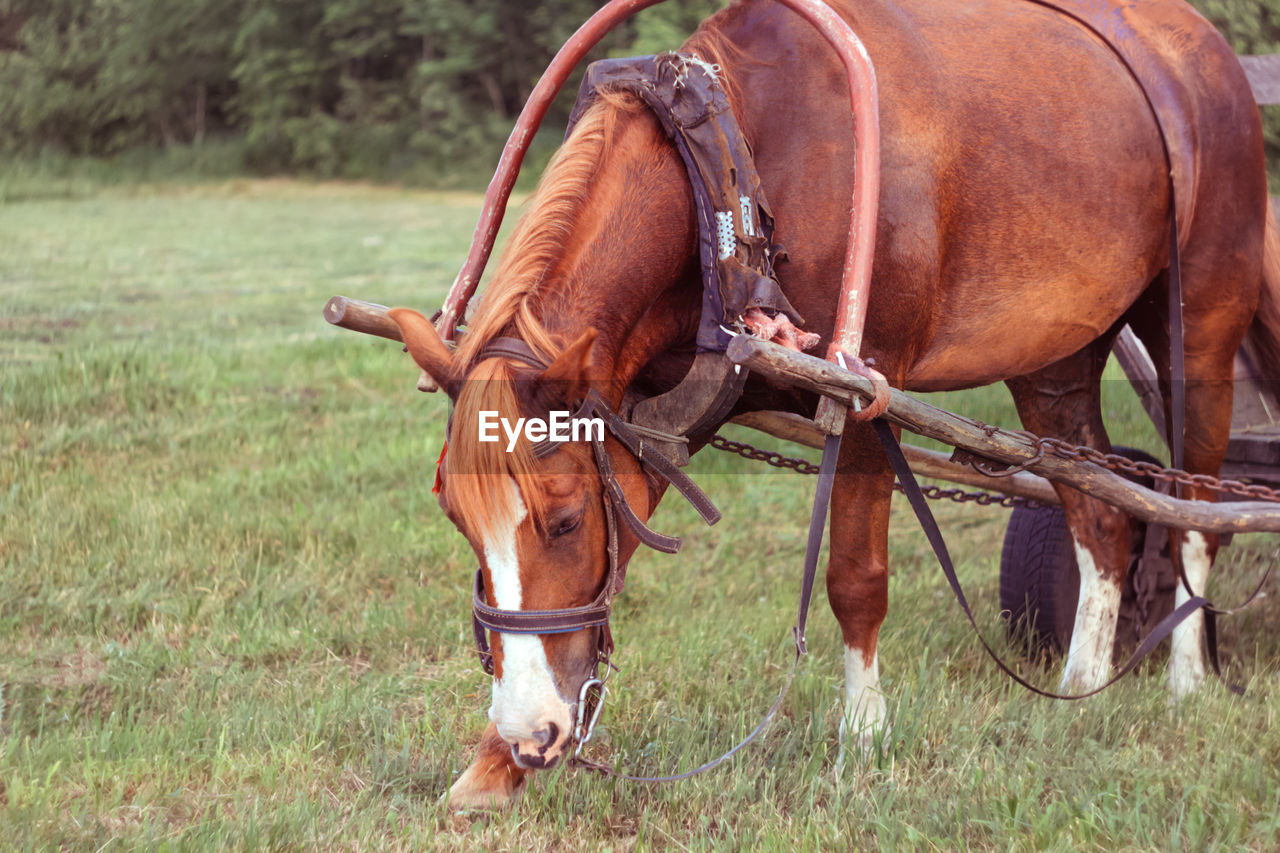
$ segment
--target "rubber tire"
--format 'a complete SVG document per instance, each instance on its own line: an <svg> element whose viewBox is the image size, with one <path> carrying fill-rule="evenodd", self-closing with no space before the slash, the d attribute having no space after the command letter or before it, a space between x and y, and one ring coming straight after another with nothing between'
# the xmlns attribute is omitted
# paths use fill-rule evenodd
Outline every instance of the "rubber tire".
<svg viewBox="0 0 1280 853"><path fill-rule="evenodd" d="M1014 508L1009 519L1002 548L1000 579L1000 606L1012 638L1025 644L1030 652L1042 652L1054 656L1066 649L1072 633L1079 592L1079 572L1065 515L1060 506L1025 505Z"/></svg>
<svg viewBox="0 0 1280 853"><path fill-rule="evenodd" d="M1069 647L1079 595L1079 573L1072 541L1063 510L1058 506L1024 505L1013 508L1003 542L1000 572L1000 605L1012 639L1024 643L1030 652L1056 656ZM1117 446L1113 452L1131 459L1161 464L1143 450ZM1133 548L1140 554L1145 535L1145 524L1134 523ZM1120 610L1133 609L1133 596L1130 584L1126 584ZM1129 477L1148 488L1152 485L1150 478ZM1133 614L1121 612L1121 621L1134 618Z"/></svg>

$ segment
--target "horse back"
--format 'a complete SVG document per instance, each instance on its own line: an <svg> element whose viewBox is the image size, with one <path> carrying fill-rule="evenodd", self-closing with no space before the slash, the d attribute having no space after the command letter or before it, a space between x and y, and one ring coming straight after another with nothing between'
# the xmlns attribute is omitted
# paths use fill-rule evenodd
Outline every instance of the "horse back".
<svg viewBox="0 0 1280 853"><path fill-rule="evenodd" d="M925 389L985 384L1047 364L1079 349L1109 329L1167 262L1169 170L1159 129L1166 127L1185 234L1213 225L1198 213L1207 195L1266 199L1260 128L1248 86L1228 45L1196 12L1176 0L1137 3L1069 0L1085 20L1093 20L1130 59L1132 75L1108 43L1073 18L1034 0L861 0L836 4L866 45L878 73L882 134L881 205L865 354L875 356L902 385ZM712 20L733 47L730 71L738 82L740 118L755 151L789 259L779 272L794 304L824 338L831 333L852 181L852 127L842 68L819 35L778 3L750 0ZM966 354L977 347L987 355L981 362Z"/></svg>

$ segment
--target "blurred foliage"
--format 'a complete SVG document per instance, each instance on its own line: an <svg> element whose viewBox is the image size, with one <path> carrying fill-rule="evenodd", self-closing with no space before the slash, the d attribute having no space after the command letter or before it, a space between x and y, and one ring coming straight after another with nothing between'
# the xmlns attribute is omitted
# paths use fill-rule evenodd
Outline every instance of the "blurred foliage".
<svg viewBox="0 0 1280 853"><path fill-rule="evenodd" d="M1280 0L1192 0L1192 4L1220 30L1237 53L1259 55L1280 53ZM1261 108L1273 194L1280 191L1280 104Z"/></svg>
<svg viewBox="0 0 1280 853"><path fill-rule="evenodd" d="M207 134L243 137L245 166L257 172L301 172L325 177L387 175L413 168L448 173L482 155L490 161L552 55L600 5L592 0L542 0L535 6L514 0L17 0L0 0L0 152L31 155L49 148L75 155L110 155L132 147L201 143ZM610 34L596 55L675 48L702 17L722 4L702 0L670 0ZM552 113L551 124L564 121L569 106L561 102ZM576 78L565 89L576 91Z"/></svg>
<svg viewBox="0 0 1280 853"><path fill-rule="evenodd" d="M240 140L244 168L263 173L292 172L327 177L392 177L414 172L443 175L481 172L491 165L501 142L551 56L600 3L596 0L349 0L0 0L0 154L33 156L52 150L65 155L107 156L138 148L201 145L208 135ZM671 0L645 11L609 36L596 55L646 53L676 47L702 18L724 5L724 0ZM1196 0L1241 53L1280 53L1280 0ZM1267 116L1272 152L1280 154L1280 114ZM562 123L568 108L567 95L554 108L548 125Z"/></svg>

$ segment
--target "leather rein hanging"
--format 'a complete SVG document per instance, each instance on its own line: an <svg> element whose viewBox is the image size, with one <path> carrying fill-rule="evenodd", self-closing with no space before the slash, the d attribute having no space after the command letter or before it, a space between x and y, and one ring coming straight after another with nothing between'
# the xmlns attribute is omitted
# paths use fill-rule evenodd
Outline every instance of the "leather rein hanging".
<svg viewBox="0 0 1280 853"><path fill-rule="evenodd" d="M771 266L778 249L770 244L773 222L740 131L718 88L717 69L691 57L667 54L599 63L587 72L575 119L600 89L625 89L639 96L654 112L686 164L697 208L704 284L703 314L697 343L705 350L724 351L724 327L748 307L763 306L801 321L778 286ZM601 485L607 532L608 569L599 594L586 606L552 610L504 610L487 604L482 571L477 570L473 592L473 631L485 673L494 674L493 659L485 632L545 635L592 629L598 630L598 666L609 668L613 644L608 624L614 597L624 588L626 563L619 558L618 531L622 524L643 544L669 554L680 550L681 540L652 531L631 509L618 483L603 439L591 441ZM722 764L759 735L778 712L806 650L804 633L840 442L839 430L827 439L810 527L795 632L795 659L775 703L749 735L724 755L686 773L661 777L635 776L574 756L575 765L640 782L676 781ZM709 525L721 517L704 492L592 391L572 417L602 419L611 435L650 472L665 479L685 496ZM871 421L965 615L978 631L940 532L887 422L878 417L884 405L880 398L870 410L850 412L853 419ZM1034 693L1060 699L1077 699L1093 695L1123 677L1178 624L1201 607L1205 610L1211 664L1220 677L1211 604L1193 592L1183 575L1189 599L1157 625L1117 674L1102 687L1079 695L1056 694L1031 685L1004 663L978 632L980 643L1003 671ZM1182 450L1181 299L1175 181L1170 177L1170 301L1175 427L1171 439L1176 466ZM1052 0L1030 0L1060 12L1094 32L1115 54L1141 87L1156 118L1167 157L1172 158L1161 112L1127 56L1099 27ZM582 684L575 735L578 751L591 736L603 700L603 680L595 676ZM542 370L548 365L523 341L502 337L489 342L477 359L503 356ZM739 197L738 186L725 187L726 174L748 174ZM544 441L534 447L534 456L546 457L560 446ZM727 219L720 214L727 198L740 203ZM855 358L851 370L867 376L866 368ZM706 154L719 147L719 164Z"/></svg>

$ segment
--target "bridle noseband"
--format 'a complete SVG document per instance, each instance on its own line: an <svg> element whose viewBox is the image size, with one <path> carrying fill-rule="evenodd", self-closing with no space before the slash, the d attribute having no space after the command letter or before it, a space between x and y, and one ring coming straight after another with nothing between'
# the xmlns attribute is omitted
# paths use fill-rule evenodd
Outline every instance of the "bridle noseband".
<svg viewBox="0 0 1280 853"><path fill-rule="evenodd" d="M590 435L593 455L602 486L602 499L607 531L608 571L598 596L588 605L550 610L507 610L491 606L486 601L483 571L477 568L473 590L473 633L482 668L491 676L495 674L493 656L485 630L501 634L536 635L563 634L593 628L598 630L596 671L580 688L577 723L573 734L579 749L591 736L600 713L605 681L598 674L602 664L608 677L613 644L609 623L613 599L624 587L627 563L620 558L618 531L620 521L643 544L666 553L676 553L682 545L682 539L653 531L633 512L620 485L602 437ZM599 418L613 437L645 467L677 489L710 526L722 517L709 498L693 481L620 418L595 390L589 391L572 419ZM476 363L489 358L507 358L545 371L548 365L523 340L502 337L492 340L477 354ZM547 440L534 444L533 455L543 459L560 449L561 444Z"/></svg>

